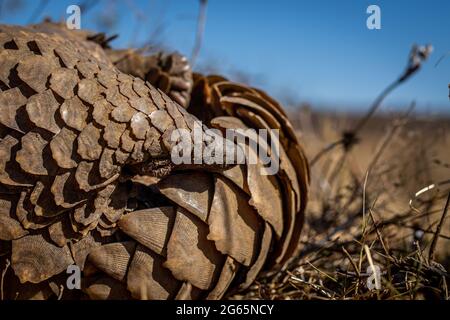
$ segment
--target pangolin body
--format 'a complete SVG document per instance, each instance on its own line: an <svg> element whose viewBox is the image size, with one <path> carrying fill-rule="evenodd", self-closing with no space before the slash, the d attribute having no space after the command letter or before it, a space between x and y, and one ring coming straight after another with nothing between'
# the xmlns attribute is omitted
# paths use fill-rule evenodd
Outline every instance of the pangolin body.
<svg viewBox="0 0 450 320"><path fill-rule="evenodd" d="M168 56L141 57L135 53L116 59L123 53L103 48L80 33L75 33L49 23L30 27L0 26L0 268L12 263L4 285L8 298L80 298L73 292L58 289L65 284L67 266L76 265L83 271L82 292L93 299L133 298L138 299L220 299L232 289L244 289L250 285L264 266L283 263L295 249L302 223L309 178L307 162L285 114L276 102L261 91L232 83L223 78L196 76L195 85L185 59L178 55L172 55L175 67L167 67ZM207 130L191 112L216 129L280 129L280 171L274 175L259 175L261 165L244 164L228 167L203 165L178 168L170 160L171 134L174 129L184 129L191 133L196 124ZM167 76L160 76L162 66L166 67Z"/></svg>

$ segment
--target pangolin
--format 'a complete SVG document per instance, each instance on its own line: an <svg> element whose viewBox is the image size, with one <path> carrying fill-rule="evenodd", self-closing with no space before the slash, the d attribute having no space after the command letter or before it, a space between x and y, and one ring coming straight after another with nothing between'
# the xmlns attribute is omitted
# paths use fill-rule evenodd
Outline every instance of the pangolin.
<svg viewBox="0 0 450 320"><path fill-rule="evenodd" d="M293 129L280 105L262 91L231 82L222 77L193 75L186 59L179 54L143 56L134 51L116 51L97 43L91 33L67 30L49 22L28 27L0 26L0 240L0 267L6 271L2 286L8 299L92 298L96 299L219 299L235 291L247 288L264 268L282 265L295 251L302 224L309 180L308 164ZM280 146L272 151L271 144L258 141L260 147L279 155L279 170L273 175L262 175L263 164L249 164L251 149L246 147L247 142L230 141L244 151L246 163L229 166L210 164L175 165L170 157L174 146L171 135L175 129L184 129L194 141L194 127L201 127L204 147L211 143L208 126L223 132L227 129L278 129ZM81 290L66 290L67 267L75 265L82 270Z"/></svg>

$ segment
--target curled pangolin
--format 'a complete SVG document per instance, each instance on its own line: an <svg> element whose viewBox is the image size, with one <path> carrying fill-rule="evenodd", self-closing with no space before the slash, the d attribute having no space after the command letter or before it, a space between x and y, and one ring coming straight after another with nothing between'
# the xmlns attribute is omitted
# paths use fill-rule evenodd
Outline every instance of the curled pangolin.
<svg viewBox="0 0 450 320"><path fill-rule="evenodd" d="M0 26L0 202L0 268L6 270L3 286L6 299L75 299L87 296L94 299L219 299L230 292L248 287L262 269L284 263L295 251L302 224L309 180L308 164L290 123L280 105L262 91L230 82L223 77L193 75L185 58L177 54L145 57L131 51L114 51L96 43L88 33L64 30L60 25L46 23L29 27ZM274 175L260 175L262 165L246 163L232 166L203 165L179 166L172 163L170 156L173 145L169 134L180 127L191 133L197 123L207 137L205 124L222 131L226 129L279 129L280 170ZM82 290L60 290L65 285L67 267L76 264L82 271Z"/></svg>

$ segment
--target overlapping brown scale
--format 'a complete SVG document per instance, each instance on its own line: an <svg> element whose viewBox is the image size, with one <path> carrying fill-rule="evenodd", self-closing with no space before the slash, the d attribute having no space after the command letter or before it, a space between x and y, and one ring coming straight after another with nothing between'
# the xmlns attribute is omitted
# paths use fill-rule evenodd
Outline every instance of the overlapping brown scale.
<svg viewBox="0 0 450 320"><path fill-rule="evenodd" d="M100 242L95 240L93 236L89 234L78 241L73 241L69 244L72 255L76 265L83 271L85 264L86 259L89 253L95 248L101 246Z"/></svg>
<svg viewBox="0 0 450 320"><path fill-rule="evenodd" d="M87 200L83 199L83 195L76 182L74 172L69 171L67 172L56 175L52 184L51 189L54 199L56 205L65 208L72 208Z"/></svg>
<svg viewBox="0 0 450 320"><path fill-rule="evenodd" d="M18 33L11 29L10 25L9 27L6 27L10 30L7 30L3 29L2 31L7 33L10 37L12 41L5 43L6 48L14 50L22 51L29 50L28 43L26 37L28 34L26 31L22 30Z"/></svg>
<svg viewBox="0 0 450 320"><path fill-rule="evenodd" d="M295 191L297 195L300 195L299 182L297 176L302 177L302 175L297 175L294 167L292 164L290 159L286 153L285 148L288 149L286 139L280 139L280 147L278 151L278 155L280 158L280 169L285 172L285 177L291 181L291 184ZM241 118L245 119L252 123L256 128L269 130L272 129L270 126L262 117L255 113L244 108L239 108L237 112ZM306 165L302 165L303 168Z"/></svg>
<svg viewBox="0 0 450 320"><path fill-rule="evenodd" d="M30 203L35 206L36 205L39 198L44 190L45 186L45 184L41 181L37 181L34 187L31 192L29 199Z"/></svg>
<svg viewBox="0 0 450 320"><path fill-rule="evenodd" d="M18 165L15 161L14 156L15 151L20 147L19 140L14 137L10 135L8 135L0 140L0 183L7 186L25 187L29 187L33 186L32 181L28 178L21 174L21 170Z"/></svg>
<svg viewBox="0 0 450 320"><path fill-rule="evenodd" d="M82 80L78 82L78 87L77 94L80 99L89 104L92 105L94 104L96 100L101 99L100 94L99 86L97 82L91 79L82 79Z"/></svg>
<svg viewBox="0 0 450 320"><path fill-rule="evenodd" d="M95 205L96 209L103 213L102 220L106 222L107 226L105 227L108 228L113 227L123 214L127 205L127 201L129 197L129 191L124 184L113 183L109 185L97 194L95 201Z"/></svg>
<svg viewBox="0 0 450 320"><path fill-rule="evenodd" d="M15 219L15 204L18 200L18 195L6 195L0 194L0 240L6 240L8 241L20 238L28 234L28 231L24 229L20 223Z"/></svg>
<svg viewBox="0 0 450 320"><path fill-rule="evenodd" d="M98 220L97 230L101 232L101 231L115 229L116 225L117 224L113 223L107 219L105 215L101 215L101 216ZM108 236L113 234L113 232L109 234L108 235ZM102 236L104 236L103 234Z"/></svg>
<svg viewBox="0 0 450 320"><path fill-rule="evenodd" d="M287 214L285 220L285 234L281 242L281 245L278 251L278 257L276 261L280 263L284 261L284 257L290 256L296 248L302 225L301 216L303 214L304 206L306 202L307 192L306 193L309 176L309 171L306 160L298 144L293 145L292 143L287 146L281 143L279 150L280 166L280 171L279 175L283 188L286 192L281 193L284 195L286 207L285 211ZM259 115L241 108L238 112L242 117L249 120L258 128L270 129L269 125ZM294 168L291 159L296 161L297 166ZM286 154L285 147L290 151L289 155Z"/></svg>
<svg viewBox="0 0 450 320"><path fill-rule="evenodd" d="M119 92L118 86L114 86L112 87L108 87L104 92L108 101L109 102L116 107L127 106L128 104L128 99Z"/></svg>
<svg viewBox="0 0 450 320"><path fill-rule="evenodd" d="M64 101L60 108L60 114L61 118L65 123L69 127L79 131L82 131L87 124L87 120L89 113L88 107L84 105L82 101L76 96L72 98Z"/></svg>
<svg viewBox="0 0 450 320"><path fill-rule="evenodd" d="M117 75L117 80L119 81L119 85L120 87L120 83L124 83L128 82L132 83L134 78L125 72L118 72Z"/></svg>
<svg viewBox="0 0 450 320"><path fill-rule="evenodd" d="M175 298L175 300L195 300L200 299L203 295L203 291L200 289L192 285L191 283L187 282L183 282L183 283Z"/></svg>
<svg viewBox="0 0 450 320"><path fill-rule="evenodd" d="M277 182L274 176L260 174L264 167L259 163L257 164L247 164L247 182L251 196L250 204L255 207L260 215L273 226L276 233L280 238L283 231L283 211L280 192L277 186ZM243 124L242 121L236 118L226 117L213 118L212 125L216 127L220 127L224 129L241 129L245 130L249 128ZM245 146L240 146L244 153L248 162L249 157L257 158L256 151ZM250 138L256 139L254 136Z"/></svg>
<svg viewBox="0 0 450 320"><path fill-rule="evenodd" d="M162 257L142 245L138 244L128 270L127 279L127 287L133 298L141 300L165 300L173 298L177 294L181 284L172 275L170 271L163 266L164 260Z"/></svg>
<svg viewBox="0 0 450 320"><path fill-rule="evenodd" d="M166 64L163 61L163 68L166 67L166 74L161 75L159 80L156 82L149 81L167 94L175 101L183 107L187 107L190 100L190 93L192 89L193 83L189 62L185 57L176 53L167 56ZM164 91L163 86L165 81L167 81L166 89Z"/></svg>
<svg viewBox="0 0 450 320"><path fill-rule="evenodd" d="M102 151L102 147L100 144L100 139L102 131L98 128L92 123L90 123L84 128L78 136L77 141L78 148L77 151L81 158L85 160L90 160L92 161L100 159Z"/></svg>
<svg viewBox="0 0 450 320"><path fill-rule="evenodd" d="M214 241L217 249L222 253L231 256L237 261L246 266L250 265L256 256L260 234L259 236L260 223L258 220L257 212L248 204L248 196L242 192L230 182L220 176L216 176L214 180L215 190L208 219L209 231L207 239Z"/></svg>
<svg viewBox="0 0 450 320"><path fill-rule="evenodd" d="M128 74L122 72L118 72L117 75L117 79L119 83L119 87L120 85L120 83L131 82L132 84L133 78L133 77Z"/></svg>
<svg viewBox="0 0 450 320"><path fill-rule="evenodd" d="M104 212L103 211L102 221L107 221L108 226L107 228L117 227L117 223L122 215L124 214L125 210L126 201L127 199L126 198L124 203L122 207L114 207L110 206L106 208ZM126 196L128 196L127 193Z"/></svg>
<svg viewBox="0 0 450 320"><path fill-rule="evenodd" d="M175 222L167 247L167 259L164 266L170 270L176 279L183 281L187 281L197 288L204 290L210 290L215 284L220 274L220 270L224 263L225 257L217 251L212 241L207 240L208 228L201 220L183 209L179 208L177 211Z"/></svg>
<svg viewBox="0 0 450 320"><path fill-rule="evenodd" d="M100 84L101 84L106 88L112 88L117 86L118 85L116 73L111 70L107 68L101 68L97 75L97 78Z"/></svg>
<svg viewBox="0 0 450 320"><path fill-rule="evenodd" d="M119 92L123 95L131 100L140 98L139 97L139 95L134 91L133 86L133 79L130 77L124 74L120 74L118 77L119 82Z"/></svg>
<svg viewBox="0 0 450 320"><path fill-rule="evenodd" d="M261 216L273 226L276 234L281 237L283 230L283 208L281 198L281 194L278 181L275 176L269 175L261 175L262 165L249 165L248 168L247 180L251 196L250 204L256 208Z"/></svg>
<svg viewBox="0 0 450 320"><path fill-rule="evenodd" d="M138 111L142 112L146 115L150 115L152 112L157 110L157 109L151 100L150 100L147 95L146 97L135 98L130 100L129 102L131 106L132 107ZM147 87L144 88L147 89Z"/></svg>
<svg viewBox="0 0 450 320"><path fill-rule="evenodd" d="M207 221L208 215L212 202L214 191L214 183L210 174L198 172L185 172L171 175L161 180L158 184L158 190L169 199L198 217L201 221Z"/></svg>
<svg viewBox="0 0 450 320"><path fill-rule="evenodd" d="M99 166L99 172L101 177L107 179L109 178L120 171L120 168L117 162L115 161L114 156L115 150L108 148L104 148L100 159Z"/></svg>
<svg viewBox="0 0 450 320"><path fill-rule="evenodd" d="M109 50L107 53L119 70L127 74L130 74L146 81L147 81L167 94L175 101L185 108L188 105L193 83L191 69L188 60L183 56L177 53L167 54L159 53L149 56L144 56L133 50Z"/></svg>
<svg viewBox="0 0 450 320"><path fill-rule="evenodd" d="M40 24L29 26L34 30L53 36L50 38L56 42L61 42L65 40L70 40L70 47L68 44L67 49L71 51L83 52L85 56L89 56L96 59L98 61L108 64L109 62L101 46L97 43L93 41L86 41L95 35L92 32L83 30L72 30L67 28L65 22L56 23L49 21L45 21Z"/></svg>
<svg viewBox="0 0 450 320"><path fill-rule="evenodd" d="M120 143L120 139L127 126L125 123L118 123L113 121L109 121L103 132L103 138L106 142L109 148L116 149L119 147Z"/></svg>
<svg viewBox="0 0 450 320"><path fill-rule="evenodd" d="M261 119L256 121L265 123L264 127L269 128L280 128L280 142L284 147L291 161L295 162L295 167L298 177L302 177L302 185L306 190L309 179L309 171L303 151L298 143L296 135L292 126L281 107L278 103L262 91L255 89L250 89L239 94L238 97L222 97L221 101L232 114L238 114L242 119L242 114L246 110L235 106L244 106L255 112L255 116ZM296 179L295 175L288 174L291 179ZM257 125L252 119L250 123ZM304 191L297 194L306 194ZM220 83L216 86L221 87ZM297 188L294 183L294 188ZM248 111L246 113L252 113Z"/></svg>
<svg viewBox="0 0 450 320"><path fill-rule="evenodd" d="M165 256L166 254L166 247L175 219L175 212L173 207L160 207L156 208L152 208L135 211L122 216L118 223L119 228L134 239L157 254Z"/></svg>
<svg viewBox="0 0 450 320"><path fill-rule="evenodd" d="M100 125L104 127L108 125L109 123L109 118L111 111L115 108L105 99L99 99L101 100L97 100L94 104L94 108L92 114L92 116L95 122Z"/></svg>
<svg viewBox="0 0 450 320"><path fill-rule="evenodd" d="M49 218L41 217L37 216L34 211L33 204L29 203L30 193L26 191L22 191L18 200L16 208L16 214L17 218L25 229L29 229L36 230L43 228L49 225L57 219L54 217Z"/></svg>
<svg viewBox="0 0 450 320"><path fill-rule="evenodd" d="M4 300L19 300L17 301L25 300L36 301L47 300L55 297L54 293L48 283L45 282L36 284L31 283L21 284L18 280L13 279L17 281L10 281L9 283L5 283L5 287L7 286L6 294L4 296ZM9 290L9 296L7 295Z"/></svg>
<svg viewBox="0 0 450 320"><path fill-rule="evenodd" d="M148 88L143 80L139 78L134 78L133 81L133 89L140 97L144 98L148 98Z"/></svg>
<svg viewBox="0 0 450 320"><path fill-rule="evenodd" d="M35 124L37 127L42 128L56 134L60 131L60 127L57 125L55 117L56 113L60 106L53 93L52 90L47 90L43 92L30 97L26 106L26 110L29 118L31 122Z"/></svg>
<svg viewBox="0 0 450 320"><path fill-rule="evenodd" d="M294 234L294 230L302 227L302 218L303 212L298 212L296 209L297 196L286 178L279 181L282 186L283 199L284 199L285 220L284 225L286 226L283 235L279 241L277 249L275 255L276 259L275 260L276 263L281 263L285 260L286 256L286 252L289 247L293 245L293 246L297 247L298 243L292 241L292 236L297 237Z"/></svg>
<svg viewBox="0 0 450 320"><path fill-rule="evenodd" d="M148 130L144 144L144 149L153 157L157 157L157 156L162 154L161 136L157 129L152 127Z"/></svg>
<svg viewBox="0 0 450 320"><path fill-rule="evenodd" d="M164 99L164 92L152 86L147 82L146 81L147 90L150 94L150 96L152 100L155 104L158 109L163 110L165 109L166 99Z"/></svg>
<svg viewBox="0 0 450 320"><path fill-rule="evenodd" d="M123 103L125 104L122 104L116 108L111 112L111 116L115 121L128 123L137 112L134 108L133 108L127 103Z"/></svg>
<svg viewBox="0 0 450 320"><path fill-rule="evenodd" d="M60 46L56 48L55 47L54 51L61 61L66 68L74 68L78 61L76 54L64 46Z"/></svg>
<svg viewBox="0 0 450 320"><path fill-rule="evenodd" d="M299 183L301 182L305 190L309 177L309 171L306 160L301 149L296 140L292 141L288 141L284 137L280 137L280 150L279 148L280 166L281 170L284 171L285 177L291 181L291 185L298 198L302 194ZM251 122L255 127L263 129L270 130L270 126L260 115L248 110L244 108L238 108L237 113L243 118ZM298 200L296 210L300 210L299 204L300 200ZM294 167L290 160L295 161L296 166Z"/></svg>
<svg viewBox="0 0 450 320"><path fill-rule="evenodd" d="M0 51L0 81L2 81L5 85L9 85L11 79L10 78L11 73L14 72L15 68L18 63L17 59L14 54L10 54L12 50L5 49Z"/></svg>
<svg viewBox="0 0 450 320"><path fill-rule="evenodd" d="M99 223L96 228L96 230L100 235L102 237L109 237L113 235L117 230L117 227L110 227L112 226L104 227L99 224L101 223Z"/></svg>
<svg viewBox="0 0 450 320"><path fill-rule="evenodd" d="M169 99L166 102L166 109L167 111L174 121L177 128L180 129L187 129L187 125L179 109L174 102Z"/></svg>
<svg viewBox="0 0 450 320"><path fill-rule="evenodd" d="M24 82L30 87L37 92L42 92L46 89L46 85L49 78L52 72L60 66L56 59L51 58L37 55L33 55L27 57L20 61L17 68L17 72L20 79Z"/></svg>
<svg viewBox="0 0 450 320"><path fill-rule="evenodd" d="M131 156L131 158L135 161L133 162L142 163L147 159L144 148L144 141L140 140L135 143L133 149Z"/></svg>
<svg viewBox="0 0 450 320"><path fill-rule="evenodd" d="M113 235L117 230L118 229L115 223L110 222L103 214L98 221L98 223L96 227L96 230L100 233L101 237L108 237Z"/></svg>
<svg viewBox="0 0 450 320"><path fill-rule="evenodd" d="M27 57L30 57L36 55L36 53L28 49L28 43L25 39L21 39L16 37L12 37L11 41L5 42L6 47L4 51L7 54L4 56L13 58L16 62L13 67L17 66L17 63ZM10 74L14 74L14 79L9 79L13 81L11 82L15 82L18 80L16 76L17 76L17 69L13 68L16 69ZM54 59L54 57L50 57L50 59Z"/></svg>
<svg viewBox="0 0 450 320"><path fill-rule="evenodd" d="M261 91L254 89L239 92L236 100L236 94L232 97L221 97L229 94L219 88L224 85L218 81L215 92L216 101L224 102L229 113L237 116L242 119L248 124L257 128L261 128L280 127L280 141L281 145L280 154L281 161L280 166L281 182L283 185L284 203L287 216L285 220L286 231L280 242L282 244L277 251L277 262L283 262L283 256L288 256L295 248L302 224L301 220L307 195L307 187L309 180L309 172L307 161L294 133L292 127L278 103ZM298 214L298 219L293 218ZM248 110L241 107L249 108ZM276 125L277 121L280 125Z"/></svg>
<svg viewBox="0 0 450 320"><path fill-rule="evenodd" d="M73 156L74 152L75 142L77 138L77 134L72 130L64 126L57 135L53 137L49 144L52 156L54 160L55 160L59 167L67 169L75 168L78 165Z"/></svg>
<svg viewBox="0 0 450 320"><path fill-rule="evenodd" d="M121 149L128 153L131 153L133 150L136 141L133 137L131 132L131 128L127 128L123 133L120 139L120 145Z"/></svg>
<svg viewBox="0 0 450 320"><path fill-rule="evenodd" d="M254 102L244 97L238 96L224 96L220 98L221 103L228 111L231 115L236 115L239 106L244 106L250 109L255 110L261 115L268 124L270 128L279 130L281 129L281 125L273 115L262 107ZM281 139L285 138L281 130L280 136Z"/></svg>
<svg viewBox="0 0 450 320"><path fill-rule="evenodd" d="M139 113L135 113L131 119L130 125L133 134L136 138L141 140L145 140L146 135L150 127L147 116L143 113L141 112L137 112Z"/></svg>
<svg viewBox="0 0 450 320"><path fill-rule="evenodd" d="M59 68L52 72L50 80L50 88L57 94L64 99L69 99L73 97L75 93L75 88L78 83L79 79L76 70L72 69L64 68Z"/></svg>
<svg viewBox="0 0 450 320"><path fill-rule="evenodd" d="M296 141L296 137L292 127L287 118L285 114L283 114L281 110L268 101L267 98L260 96L259 93L254 91L250 92L245 92L239 95L240 100L237 104L244 106L250 110L251 110L263 117L265 121L272 125L272 122L277 122L282 132L281 134L283 138L285 133L291 139ZM232 101L229 101L224 104L231 103L237 103Z"/></svg>
<svg viewBox="0 0 450 320"><path fill-rule="evenodd" d="M290 184L298 198L300 195L299 182L297 173L285 151L285 147L281 142L277 150L268 150L273 156L274 152L279 159L280 173L279 175L283 178L289 180ZM248 121L253 124L256 128L261 129L270 130L271 128L268 123L266 123L264 119L257 114L244 108L239 108L237 112L240 116L242 118ZM265 143L265 148L269 149L267 143ZM285 141L285 139L279 138L281 141ZM301 167L305 166L304 161ZM298 206L296 210L300 210Z"/></svg>
<svg viewBox="0 0 450 320"><path fill-rule="evenodd" d="M95 206L93 201L90 201L74 209L73 214L72 216L74 221L81 225L85 227L88 227L95 223L98 223L98 221L102 213L100 210L96 210ZM94 228L94 226L91 227Z"/></svg>
<svg viewBox="0 0 450 320"><path fill-rule="evenodd" d="M48 175L49 173L47 167L48 163L46 162L49 155L44 150L48 145L48 143L39 133L31 131L24 135L21 140L21 149L17 151L15 160L19 163L20 167L26 172L30 174L37 175Z"/></svg>
<svg viewBox="0 0 450 320"><path fill-rule="evenodd" d="M27 98L21 93L20 89L16 87L5 91L0 91L0 103L1 107L0 118L0 124L17 131L22 133L22 131L17 123L16 118L19 109L27 103Z"/></svg>
<svg viewBox="0 0 450 320"><path fill-rule="evenodd" d="M38 181L30 197L30 200L34 206L34 213L39 217L43 217L50 218L55 217L68 210L66 208L56 205L52 192L51 194L51 188L53 181L48 178L42 180L45 182ZM33 201L34 193L35 190L39 190L36 194L36 201Z"/></svg>
<svg viewBox="0 0 450 320"><path fill-rule="evenodd" d="M60 247L64 246L79 236L74 231L71 226L70 219L67 215L56 222L51 224L48 229L49 236L54 243Z"/></svg>
<svg viewBox="0 0 450 320"><path fill-rule="evenodd" d="M51 39L52 38L45 34L40 33L42 34L37 35L35 39L32 44L36 49L41 54L44 56L55 56L55 55L54 51L57 46L57 43Z"/></svg>
<svg viewBox="0 0 450 320"><path fill-rule="evenodd" d="M49 242L41 235L29 235L12 241L12 267L16 275L22 283L28 282L37 283L41 282L65 270L69 264L73 264L73 260L71 256L69 248L67 246L59 247Z"/></svg>
<svg viewBox="0 0 450 320"><path fill-rule="evenodd" d="M96 277L92 279L89 278L85 280L87 282L83 287L83 291L88 295L90 299L95 300L129 300L131 296L125 285L121 282L117 280L110 277L104 276Z"/></svg>
<svg viewBox="0 0 450 320"><path fill-rule="evenodd" d="M122 150L120 148L115 151L114 156L115 161L119 164L125 164L128 160L130 156L130 153L127 152Z"/></svg>
<svg viewBox="0 0 450 320"><path fill-rule="evenodd" d="M132 241L128 241L126 242L120 242L102 245L102 246L95 248L89 253L88 260L97 268L113 278L120 281L124 281L126 279L126 275L131 258L135 250L136 243Z"/></svg>
<svg viewBox="0 0 450 320"><path fill-rule="evenodd" d="M233 166L228 167L230 168L223 169L211 170L225 177L235 184L240 190L250 195L250 191L246 180L247 174L245 165L237 165Z"/></svg>
<svg viewBox="0 0 450 320"><path fill-rule="evenodd" d="M174 125L174 123L172 119L166 111L162 110L158 110L153 112L152 112L149 117L153 126L157 128L161 133L164 133L169 127Z"/></svg>
<svg viewBox="0 0 450 320"><path fill-rule="evenodd" d="M222 298L225 294L234 279L239 268L239 263L236 262L232 257L228 256L222 268L221 273L217 282L215 286L208 294L206 298L208 300L218 300Z"/></svg>
<svg viewBox="0 0 450 320"><path fill-rule="evenodd" d="M256 259L246 272L245 279L239 286L239 290L244 290L248 288L255 280L257 276L262 269L264 265L267 261L269 257L272 243L272 238L273 232L271 226L266 222L265 222L263 234L260 241L260 245L258 249L258 255Z"/></svg>
<svg viewBox="0 0 450 320"><path fill-rule="evenodd" d="M194 86L192 92L191 101L187 109L191 113L197 116L201 120L208 124L213 117L223 116L224 114L219 104L218 108L212 103L212 99L211 88L207 78L200 74L194 73Z"/></svg>
<svg viewBox="0 0 450 320"><path fill-rule="evenodd" d="M142 68L143 64L143 56L138 54L137 55L137 50L133 49L123 49L119 50L107 50L108 57L117 68L123 72L127 74L132 74L139 77L143 79L145 72L146 71Z"/></svg>
<svg viewBox="0 0 450 320"><path fill-rule="evenodd" d="M98 65L92 62L88 61L82 61L77 63L76 67L83 77L87 79L93 79L98 72L100 71Z"/></svg>
<svg viewBox="0 0 450 320"><path fill-rule="evenodd" d="M86 203L83 203L73 211L80 210L80 217L86 217L89 212L90 213L95 213L92 218L92 222L90 224L84 225L80 223L75 220L74 214L69 215L70 219L70 222L73 230L78 233L83 237L87 236L91 231L95 230L98 224L98 220L101 215L100 213L93 211L92 210L90 206ZM88 213L86 213L82 212L86 210Z"/></svg>
<svg viewBox="0 0 450 320"><path fill-rule="evenodd" d="M13 39L11 36L6 33L4 29L1 29L0 31L2 31L0 35L0 46L4 48L7 47L8 47L8 43L9 43L14 40ZM6 43L6 47L5 45Z"/></svg>
<svg viewBox="0 0 450 320"><path fill-rule="evenodd" d="M78 165L77 170L76 168L75 178L78 184L80 189L87 192L104 187L113 182L119 177L119 173L114 174L114 175L106 180L100 177L99 169L98 167L100 163L96 162L81 161Z"/></svg>
<svg viewBox="0 0 450 320"><path fill-rule="evenodd" d="M254 95L243 94L243 96L253 100L257 103L260 103L263 108L271 113L278 121L282 126L281 128L285 134L285 135L288 140L292 140L293 143L298 144L298 139L294 129L285 112L278 102L277 102L263 91L256 89L252 89L258 93Z"/></svg>
<svg viewBox="0 0 450 320"><path fill-rule="evenodd" d="M221 116L219 109L226 114L233 116L234 114L227 113L222 103L222 98L228 95L233 96L237 96L243 92L248 92L249 88L243 84L235 83L228 81L224 78L215 76L209 76L205 79L209 85L210 94L209 101L214 111L220 113L216 113L216 116Z"/></svg>

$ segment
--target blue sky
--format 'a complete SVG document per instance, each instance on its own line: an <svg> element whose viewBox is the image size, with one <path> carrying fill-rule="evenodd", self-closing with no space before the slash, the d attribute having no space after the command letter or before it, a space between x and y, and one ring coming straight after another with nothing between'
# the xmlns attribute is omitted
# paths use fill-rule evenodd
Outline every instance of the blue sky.
<svg viewBox="0 0 450 320"><path fill-rule="evenodd" d="M450 57L443 59L439 65L435 66L440 57L450 52L450 0L392 0L388 1L344 0L282 0L278 1L246 0L208 0L206 29L198 66L208 66L234 78L238 70L245 71L252 82L283 101L288 97L299 101L308 102L317 107L364 110L380 91L400 74L406 64L408 51L413 43L423 44L430 43L434 46L433 54L422 70L388 98L385 108L403 108L415 99L419 109L432 112L449 111L448 86L450 82ZM120 38L112 43L117 47L143 44L149 37L164 41L164 45L190 56L194 42L199 0L125 0L109 1L103 0L82 16L82 28L103 29L97 21L111 19L117 22L110 33L120 33ZM3 9L0 18L1 23L26 24L40 1L27 0L3 0ZM84 1L51 0L35 23L47 15L57 19L64 17L66 5L79 3ZM371 3L381 7L381 30L368 30L366 26L366 9ZM22 8L11 12L4 9L10 4L23 3ZM142 12L142 19L136 17L136 11ZM138 37L132 36L138 30Z"/></svg>

